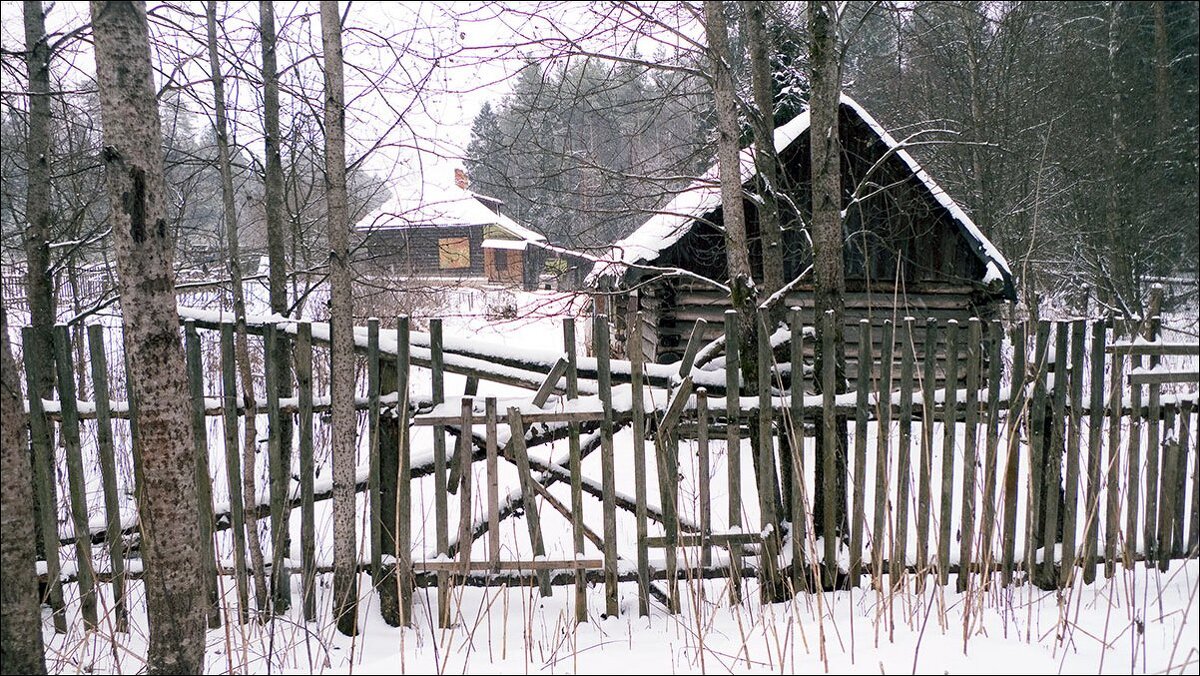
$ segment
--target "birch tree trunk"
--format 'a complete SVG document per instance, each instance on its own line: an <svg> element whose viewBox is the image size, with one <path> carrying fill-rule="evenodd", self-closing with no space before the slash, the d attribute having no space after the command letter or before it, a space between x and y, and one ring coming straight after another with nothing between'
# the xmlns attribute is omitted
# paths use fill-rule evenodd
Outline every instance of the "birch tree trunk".
<svg viewBox="0 0 1200 676"><path fill-rule="evenodd" d="M339 631L346 635L357 633L357 596L355 530L356 497L355 490L356 421L354 407L354 370L352 296L349 262L347 198L346 191L344 86L340 19L337 0L323 0L320 5L321 25L325 64L325 101L324 105L326 176L330 261L332 356L331 380L334 556L334 614Z"/></svg>
<svg viewBox="0 0 1200 676"><path fill-rule="evenodd" d="M5 573L0 578L0 673L46 674L42 636L40 602L36 565L37 558L35 546L33 478L26 427L26 416L23 404L18 371L10 349L6 309L0 305L0 416L5 422L0 428L0 565Z"/></svg>
<svg viewBox="0 0 1200 676"><path fill-rule="evenodd" d="M842 202L839 129L840 85L841 75L837 4L831 0L809 2L811 76L810 115L812 212L811 226L814 266L814 321L817 331L816 346L823 345L824 315L832 311L838 391L844 390L845 357L844 346L844 297L845 289L841 206ZM837 512L833 518L845 533L846 475L847 467L844 420L833 420L834 412L826 410L824 424L818 426L818 446L824 454L829 448L824 442L824 430L833 425L840 431L834 447L835 487L834 505ZM828 539L836 534L824 532L825 462L817 462L814 513L817 532ZM819 348L816 353L816 373L821 373L826 356Z"/></svg>
<svg viewBox="0 0 1200 676"><path fill-rule="evenodd" d="M168 196L164 179L161 130L155 93L144 2L91 2L90 9L93 27L104 146L102 154L108 185L112 236L116 254L126 353L129 362L131 395L138 403L137 422L143 454L143 489L138 498L146 565L144 581L150 625L148 673L199 673L204 667L206 613L197 504L196 479L188 408L180 403L188 401L185 360L180 340L173 268L173 244L166 218Z"/></svg>
<svg viewBox="0 0 1200 676"><path fill-rule="evenodd" d="M244 404L243 473L243 496L245 525L250 553L257 608L262 618L269 606L263 554L258 532L256 467L257 411L246 326L243 276L241 266L239 236L229 149L223 80L217 48L216 23L216 2L211 0L206 4L208 49L210 64L210 75L214 92L215 132L222 191L222 202L235 324L235 351Z"/></svg>

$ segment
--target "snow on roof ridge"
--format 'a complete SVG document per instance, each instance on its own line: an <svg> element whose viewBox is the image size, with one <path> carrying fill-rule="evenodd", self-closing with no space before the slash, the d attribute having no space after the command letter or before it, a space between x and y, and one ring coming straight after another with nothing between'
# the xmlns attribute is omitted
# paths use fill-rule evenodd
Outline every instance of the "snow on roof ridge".
<svg viewBox="0 0 1200 676"><path fill-rule="evenodd" d="M480 199L495 199L455 186L438 191L428 185L419 198L406 200L395 193L382 205L358 221L355 226L356 230L372 230L399 229L432 225L454 225L458 226L493 225L502 228L521 240L537 242L547 241L545 236L503 214L497 213L483 203Z"/></svg>
<svg viewBox="0 0 1200 676"><path fill-rule="evenodd" d="M702 176L676 195L664 208L646 221L632 233L614 244L611 255L599 260L588 276L587 283L593 283L604 277L617 277L628 268L653 259L663 251L680 240L689 230L692 222L720 206L719 164L714 164ZM1011 271L1006 259L962 209L869 113L849 95L842 93L840 103L849 106L909 168L931 193L934 198L962 226L966 233L980 248L986 263L995 263L1010 277ZM806 110L775 130L775 149L781 153L810 127L810 111ZM755 177L754 150L752 146L740 150L739 161L742 184ZM990 267L985 282L993 281Z"/></svg>

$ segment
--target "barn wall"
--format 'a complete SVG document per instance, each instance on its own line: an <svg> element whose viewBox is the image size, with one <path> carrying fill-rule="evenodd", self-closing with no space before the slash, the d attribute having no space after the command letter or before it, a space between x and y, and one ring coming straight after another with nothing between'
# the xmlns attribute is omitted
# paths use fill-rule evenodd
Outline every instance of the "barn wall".
<svg viewBox="0 0 1200 676"><path fill-rule="evenodd" d="M484 255L481 246L483 239L483 226L415 226L409 228L381 230L366 234L363 250L359 254L358 260L375 267L397 274L437 277L482 277L485 273ZM447 252L442 245L454 239L465 239L467 246L466 264L460 267L446 267Z"/></svg>
<svg viewBox="0 0 1200 676"><path fill-rule="evenodd" d="M943 378L945 337L944 330L947 321L956 319L959 323L959 362L966 359L967 323L974 316L986 321L998 317L1005 304L996 302L979 302L967 287L927 285L918 292L911 291L894 299L892 295L864 290L848 292L844 297L846 305L845 344L847 359L847 378L857 378L860 346L869 340L876 353L882 344L883 323L888 320L899 325L907 315L914 318L914 339L919 370L925 359L926 320L934 317L939 323L937 375ZM687 282L653 284L643 288L640 294L639 306L646 320L640 333L644 348L655 362L673 362L679 359L692 332L700 319L706 320L702 339L707 342L723 336L724 313L732 307L728 296L719 291ZM787 306L801 309L801 317L805 327L814 325L812 289L801 289L788 295ZM860 321L868 320L870 334L864 334ZM805 353L810 360L813 353L811 344L806 344ZM871 371L878 375L877 357ZM960 369L960 382L965 376L965 369ZM901 352L896 347L897 362Z"/></svg>

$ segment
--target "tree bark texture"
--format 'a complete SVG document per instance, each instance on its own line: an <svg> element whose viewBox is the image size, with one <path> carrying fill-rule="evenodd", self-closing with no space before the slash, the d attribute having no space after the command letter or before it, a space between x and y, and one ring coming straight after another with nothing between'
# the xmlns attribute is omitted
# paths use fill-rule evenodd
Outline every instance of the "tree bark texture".
<svg viewBox="0 0 1200 676"><path fill-rule="evenodd" d="M166 218L169 198L164 178L161 129L156 100L144 2L93 2L91 6L104 143L102 154L108 185L112 237L116 254L126 353L129 362L131 394L138 404L136 424L143 453L143 489L138 497L146 570L145 584L150 627L147 668L150 673L199 673L204 667L206 612L192 440L188 408L181 403L188 400L185 360L180 340L173 268L173 243Z"/></svg>
<svg viewBox="0 0 1200 676"><path fill-rule="evenodd" d="M337 1L323 0L320 5L322 36L325 64L325 103L324 108L328 234L330 247L331 325L332 374L331 379L334 556L334 615L340 632L347 635L356 634L357 600L355 529L356 498L355 494L356 424L354 401L353 303L349 262L345 153L345 121L343 69L340 19Z"/></svg>
<svg viewBox="0 0 1200 676"><path fill-rule="evenodd" d="M24 2L24 23L29 94L29 126L26 150L27 174L26 214L27 226L24 237L26 260L26 295L35 341L22 347L34 354L40 363L49 364L52 358L52 329L56 316L53 281L49 270L52 215L51 210L51 117L49 77L50 50L45 30L45 19L42 2L32 0ZM51 397L54 383L54 368L45 368L36 387L43 398Z"/></svg>
<svg viewBox="0 0 1200 676"><path fill-rule="evenodd" d="M10 349L6 310L0 305L0 416L5 422L0 428L0 567L4 572L0 579L0 673L46 673L41 623L40 599L36 567L37 558L35 545L33 475L18 371Z"/></svg>
<svg viewBox="0 0 1200 676"><path fill-rule="evenodd" d="M747 35L750 46L750 59L754 107L750 116L755 148L755 160L759 195L758 222L762 250L763 282L761 296L769 297L785 285L784 249L777 194L781 189L778 183L779 163L774 140L775 130L772 68L770 58L773 51L773 43L766 27L766 15L772 4L763 0L754 0L743 4L746 16ZM781 320L787 307L779 302L770 313L773 320Z"/></svg>

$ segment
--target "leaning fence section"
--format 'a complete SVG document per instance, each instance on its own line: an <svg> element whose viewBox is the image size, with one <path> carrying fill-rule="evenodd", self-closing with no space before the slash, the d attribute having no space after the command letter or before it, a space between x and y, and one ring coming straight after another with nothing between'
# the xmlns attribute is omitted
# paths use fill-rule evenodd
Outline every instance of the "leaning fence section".
<svg viewBox="0 0 1200 676"><path fill-rule="evenodd" d="M617 614L619 584L635 584L641 614L656 602L676 612L683 587L722 577L731 602L740 602L748 577L766 602L821 588L870 585L880 590L953 584L960 593L992 585L1031 584L1053 590L1140 564L1168 570L1174 560L1197 556L1200 537L1200 455L1196 452L1197 346L1141 338L1121 321L1001 323L907 318L882 324L878 339L860 345L858 369L840 369L831 315L808 327L794 311L778 326L764 313L750 342L727 315L718 350L705 345L702 322L677 365L648 364L635 346L623 361L610 358L607 317L592 316L590 356L578 351L575 319L564 320L562 349L506 350L446 338L437 318L419 333L405 317L356 329L360 464L357 488L366 522L361 570L372 578L386 620L412 624L415 588L436 587L439 624L454 622L455 590L465 585L573 586L575 617L588 618L588 585L603 585L603 613ZM318 617L317 579L330 568L323 545L329 529L328 325L308 322L248 322L250 363L238 362L234 324L196 312L183 325L206 582L210 624L284 610L297 597L306 620ZM137 403L124 396L119 331L95 325L76 333L61 325L54 333L54 363L25 359L27 382L39 382L53 368L59 398L27 401L38 510L38 541L55 628L66 631L63 583L77 584L82 620L96 626L98 591L107 584L119 627L127 628L129 579L140 576L137 500L143 450L137 440ZM481 383L523 387L528 394L517 398L480 394ZM520 543L502 538L501 521L518 516L525 522ZM291 364L269 358L286 342Z"/></svg>

